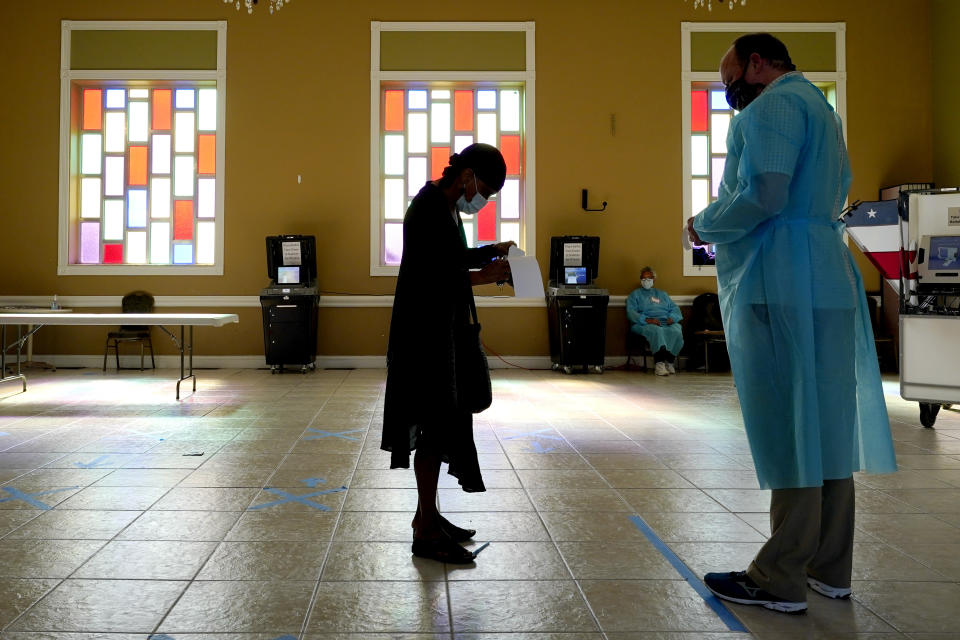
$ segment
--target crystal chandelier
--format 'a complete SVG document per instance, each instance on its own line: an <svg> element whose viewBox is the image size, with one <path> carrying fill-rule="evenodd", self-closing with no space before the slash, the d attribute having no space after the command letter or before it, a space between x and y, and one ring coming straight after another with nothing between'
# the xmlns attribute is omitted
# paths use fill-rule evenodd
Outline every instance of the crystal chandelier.
<svg viewBox="0 0 960 640"><path fill-rule="evenodd" d="M252 14L254 7L258 4L258 0L224 0L225 3L235 3L235 7L239 11L241 6L245 6L248 14ZM285 4L290 2L292 0L269 0L269 13L273 14L275 10L279 11L283 6Z"/></svg>
<svg viewBox="0 0 960 640"><path fill-rule="evenodd" d="M712 11L712 6L713 0L694 0L693 5L695 9L705 6L707 7L708 11ZM727 0L728 7L731 11L738 2L738 0ZM739 0L740 5L745 6L747 0ZM721 6L725 0L716 0Z"/></svg>

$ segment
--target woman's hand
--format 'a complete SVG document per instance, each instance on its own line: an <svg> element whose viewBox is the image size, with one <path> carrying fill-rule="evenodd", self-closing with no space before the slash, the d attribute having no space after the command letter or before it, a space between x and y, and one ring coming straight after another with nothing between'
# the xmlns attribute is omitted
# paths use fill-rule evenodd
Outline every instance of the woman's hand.
<svg viewBox="0 0 960 640"><path fill-rule="evenodd" d="M491 245L495 248L495 252L497 256L502 257L508 255L509 249L512 246L516 246L515 242L511 240L511 241L502 242Z"/></svg>
<svg viewBox="0 0 960 640"><path fill-rule="evenodd" d="M508 281L511 276L510 266L508 261L504 259L496 259L486 265L478 271L470 271L471 283L473 286Z"/></svg>
<svg viewBox="0 0 960 640"><path fill-rule="evenodd" d="M666 323L668 326L674 324L674 320L671 318L667 318L666 321Z"/></svg>
<svg viewBox="0 0 960 640"><path fill-rule="evenodd" d="M690 217L687 222L687 230L690 241L692 245L702 245L704 244L699 237L694 227L694 223L695 217Z"/></svg>
<svg viewBox="0 0 960 640"><path fill-rule="evenodd" d="M662 322L658 319L652 318L647 318L646 321L647 324L651 324L660 326Z"/></svg>

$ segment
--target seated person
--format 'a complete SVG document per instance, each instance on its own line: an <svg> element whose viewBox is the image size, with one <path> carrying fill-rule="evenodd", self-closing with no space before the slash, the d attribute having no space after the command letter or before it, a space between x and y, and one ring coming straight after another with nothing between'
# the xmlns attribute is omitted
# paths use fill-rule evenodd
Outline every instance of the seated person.
<svg viewBox="0 0 960 640"><path fill-rule="evenodd" d="M631 325L631 331L644 337L647 341L654 356L656 375L665 376L676 372L674 364L676 355L683 346L683 336L680 322L682 315L679 308L666 293L654 287L656 272L649 266L643 268L641 274L641 288L630 293L626 301L626 313Z"/></svg>

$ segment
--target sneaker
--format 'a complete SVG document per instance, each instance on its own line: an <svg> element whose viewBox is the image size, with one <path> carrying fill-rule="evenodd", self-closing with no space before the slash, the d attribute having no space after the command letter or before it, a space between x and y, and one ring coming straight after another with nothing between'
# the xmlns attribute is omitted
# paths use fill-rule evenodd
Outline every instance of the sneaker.
<svg viewBox="0 0 960 640"><path fill-rule="evenodd" d="M708 589L718 597L725 600L746 605L760 605L765 608L780 612L795 614L804 613L807 609L807 603L786 600L773 595L760 588L752 579L747 576L745 571L724 573L709 573L704 576L704 582Z"/></svg>
<svg viewBox="0 0 960 640"><path fill-rule="evenodd" d="M674 363L668 362L666 365L667 372L671 375L677 374L676 373L676 371Z"/></svg>
<svg viewBox="0 0 960 640"><path fill-rule="evenodd" d="M657 362L655 366L655 374L658 376L665 376L669 375L667 367L665 362Z"/></svg>
<svg viewBox="0 0 960 640"><path fill-rule="evenodd" d="M849 599L852 593L851 588L846 588L834 587L808 576L807 581L809 587L818 593L829 598L836 599Z"/></svg>

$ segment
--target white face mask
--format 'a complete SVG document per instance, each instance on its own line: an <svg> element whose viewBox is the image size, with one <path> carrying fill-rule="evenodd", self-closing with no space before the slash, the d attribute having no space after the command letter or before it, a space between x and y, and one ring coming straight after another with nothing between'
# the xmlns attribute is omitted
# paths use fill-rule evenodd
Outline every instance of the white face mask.
<svg viewBox="0 0 960 640"><path fill-rule="evenodd" d="M653 287L654 281L653 279L642 279L641 282L641 286L645 289L650 289Z"/></svg>
<svg viewBox="0 0 960 640"><path fill-rule="evenodd" d="M487 199L480 194L477 185L476 177L474 174L475 190L475 196L468 202L465 197L465 193L461 195L456 204L457 204L458 210L470 215L478 213L487 203Z"/></svg>

